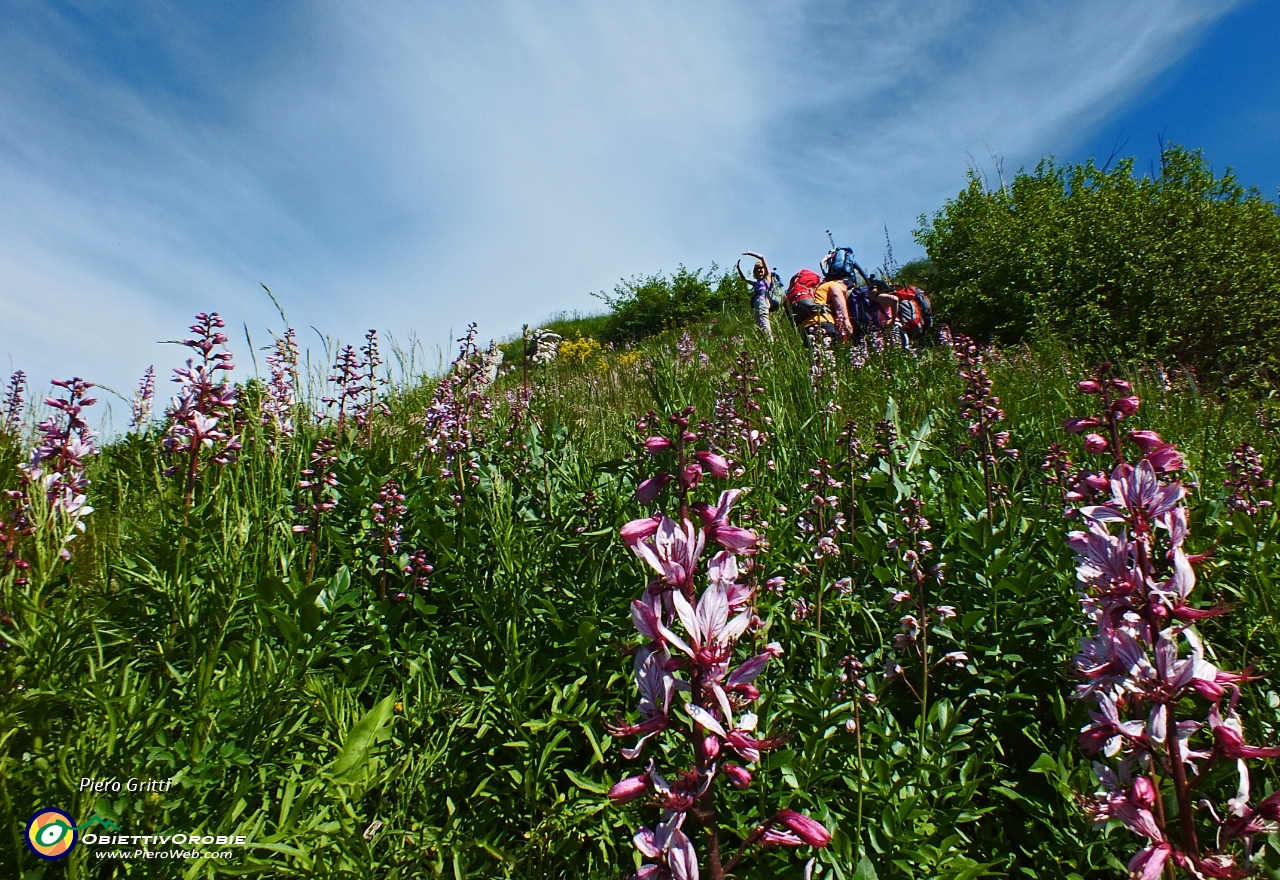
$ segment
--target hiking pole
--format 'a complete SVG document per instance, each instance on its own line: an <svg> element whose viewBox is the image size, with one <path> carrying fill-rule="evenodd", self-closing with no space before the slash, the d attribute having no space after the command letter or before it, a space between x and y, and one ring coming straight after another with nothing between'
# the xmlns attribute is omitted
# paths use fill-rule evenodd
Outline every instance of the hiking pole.
<svg viewBox="0 0 1280 880"><path fill-rule="evenodd" d="M523 344L522 347L522 393L526 403L529 397L528 386L529 350L530 334L529 325L524 323L522 333Z"/></svg>
<svg viewBox="0 0 1280 880"><path fill-rule="evenodd" d="M830 245L833 252L836 248L832 234L829 229L825 231L828 236Z"/></svg>

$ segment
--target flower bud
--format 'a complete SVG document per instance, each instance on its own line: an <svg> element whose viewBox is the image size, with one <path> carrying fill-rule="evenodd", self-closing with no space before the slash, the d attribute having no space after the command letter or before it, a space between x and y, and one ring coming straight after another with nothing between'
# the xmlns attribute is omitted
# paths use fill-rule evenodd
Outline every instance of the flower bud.
<svg viewBox="0 0 1280 880"><path fill-rule="evenodd" d="M1080 434L1091 428L1098 427L1101 423L1099 419L1091 417L1078 417L1068 419L1064 422L1063 429L1070 434Z"/></svg>
<svg viewBox="0 0 1280 880"><path fill-rule="evenodd" d="M1256 810L1256 814L1271 822L1280 820L1280 792L1271 795L1258 804Z"/></svg>
<svg viewBox="0 0 1280 880"><path fill-rule="evenodd" d="M668 449L672 446L670 439L660 436L653 436L648 438L644 441L644 445L647 451L652 454Z"/></svg>
<svg viewBox="0 0 1280 880"><path fill-rule="evenodd" d="M776 815L776 821L785 826L803 840L808 845L821 848L827 846L831 840L831 834L822 824L811 818L788 809L783 809Z"/></svg>
<svg viewBox="0 0 1280 880"><path fill-rule="evenodd" d="M1130 416L1137 412L1140 404L1140 399L1135 396L1129 396L1116 399L1112 404L1112 411L1124 416Z"/></svg>
<svg viewBox="0 0 1280 880"><path fill-rule="evenodd" d="M1110 487L1110 482L1108 478L1105 474L1098 472L1091 472L1083 478L1084 484L1096 491L1102 491Z"/></svg>
<svg viewBox="0 0 1280 880"><path fill-rule="evenodd" d="M734 763L725 763L722 768L732 787L740 790L748 788L752 780L752 774L744 768Z"/></svg>
<svg viewBox="0 0 1280 880"><path fill-rule="evenodd" d="M709 735L704 738L704 749L708 758L714 760L720 754L721 748L721 744L719 738L714 735Z"/></svg>
<svg viewBox="0 0 1280 880"><path fill-rule="evenodd" d="M661 516L655 516L629 521L620 530L620 536L624 542L630 545L650 537L655 533L661 522Z"/></svg>
<svg viewBox="0 0 1280 880"><path fill-rule="evenodd" d="M1125 380L1117 378L1109 380L1110 387L1124 394L1128 394L1131 390L1131 386L1129 382Z"/></svg>
<svg viewBox="0 0 1280 880"><path fill-rule="evenodd" d="M1080 393L1094 395L1099 394L1101 390L1100 384L1095 380L1084 380L1077 383L1077 388Z"/></svg>
<svg viewBox="0 0 1280 880"><path fill-rule="evenodd" d="M649 781L647 775L642 775L624 779L612 786L606 796L615 804L624 804L634 800L646 793L649 787Z"/></svg>
<svg viewBox="0 0 1280 880"><path fill-rule="evenodd" d="M660 473L646 480L637 487L635 495L638 502L642 504L649 504L653 502L661 491L673 478L672 474Z"/></svg>
<svg viewBox="0 0 1280 880"><path fill-rule="evenodd" d="M1128 433L1127 438L1133 442L1140 448L1143 453L1148 453L1159 447L1166 445L1157 432L1147 430L1136 430Z"/></svg>
<svg viewBox="0 0 1280 880"><path fill-rule="evenodd" d="M703 467L715 477L724 477L728 475L729 471L728 462L724 457L714 453L704 451L696 452L696 457Z"/></svg>
<svg viewBox="0 0 1280 880"><path fill-rule="evenodd" d="M1108 441L1100 435L1095 433L1090 433L1085 438L1084 446L1087 451L1093 453L1100 453L1106 451L1109 446Z"/></svg>

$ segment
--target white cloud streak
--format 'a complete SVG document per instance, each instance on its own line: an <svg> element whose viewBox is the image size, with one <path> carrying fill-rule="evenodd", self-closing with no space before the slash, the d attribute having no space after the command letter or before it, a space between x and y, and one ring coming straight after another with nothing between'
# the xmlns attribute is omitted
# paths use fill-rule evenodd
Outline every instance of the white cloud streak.
<svg viewBox="0 0 1280 880"><path fill-rule="evenodd" d="M731 262L742 249L763 249L787 272L820 257L827 227L876 264L887 223L900 258L911 253L914 221L960 189L969 162L998 151L1010 171L1049 152L1064 153L1195 44L1205 27L1235 4L1182 0L1051 2L772 2L628 3L576 0L555 4L488 0L472 3L301 4L285 15L232 27L193 20L176 4L96 21L31 15L0 30L0 166L0 354L39 378L77 373L125 389L148 363L173 364L178 353L153 343L176 336L194 311L219 309L234 329L246 321L261 340L280 322L256 283L275 288L295 322L354 340L368 325L444 344L447 332L478 319L486 336L509 333L558 309L595 306L588 294L633 273Z"/></svg>

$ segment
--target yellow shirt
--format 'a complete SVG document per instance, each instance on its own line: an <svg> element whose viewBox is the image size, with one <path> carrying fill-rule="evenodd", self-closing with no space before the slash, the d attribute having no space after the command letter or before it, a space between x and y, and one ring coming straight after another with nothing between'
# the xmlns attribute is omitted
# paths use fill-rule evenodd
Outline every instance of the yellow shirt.
<svg viewBox="0 0 1280 880"><path fill-rule="evenodd" d="M833 313L831 304L835 296L845 296L847 289L843 282L837 281L829 281L821 284L814 290L814 302L823 310L814 316L800 322L800 328L805 329L820 323L833 323Z"/></svg>

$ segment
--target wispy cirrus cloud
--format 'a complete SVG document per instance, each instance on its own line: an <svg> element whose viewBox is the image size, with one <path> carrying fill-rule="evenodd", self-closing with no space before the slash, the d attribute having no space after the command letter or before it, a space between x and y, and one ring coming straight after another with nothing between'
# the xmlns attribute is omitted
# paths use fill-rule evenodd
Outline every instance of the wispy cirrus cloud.
<svg viewBox="0 0 1280 880"><path fill-rule="evenodd" d="M998 150L1009 169L1079 143L1106 114L1132 98L1195 45L1204 29L1234 4L1188 0L998 4L881 2L511 3L296 4L213 16L170 3L97 7L12 7L0 17L0 300L5 314L0 352L38 377L76 373L124 386L150 362L171 363L178 353L153 344L176 335L194 310L214 308L257 333L280 322L256 283L271 283L296 323L351 338L370 325L443 343L449 330L479 319L486 335L504 334L560 308L592 307L588 294L632 273L732 261L744 248L765 249L784 270L817 261L829 227L876 263L887 223L900 257L910 253L914 220L960 188L968 164Z"/></svg>

